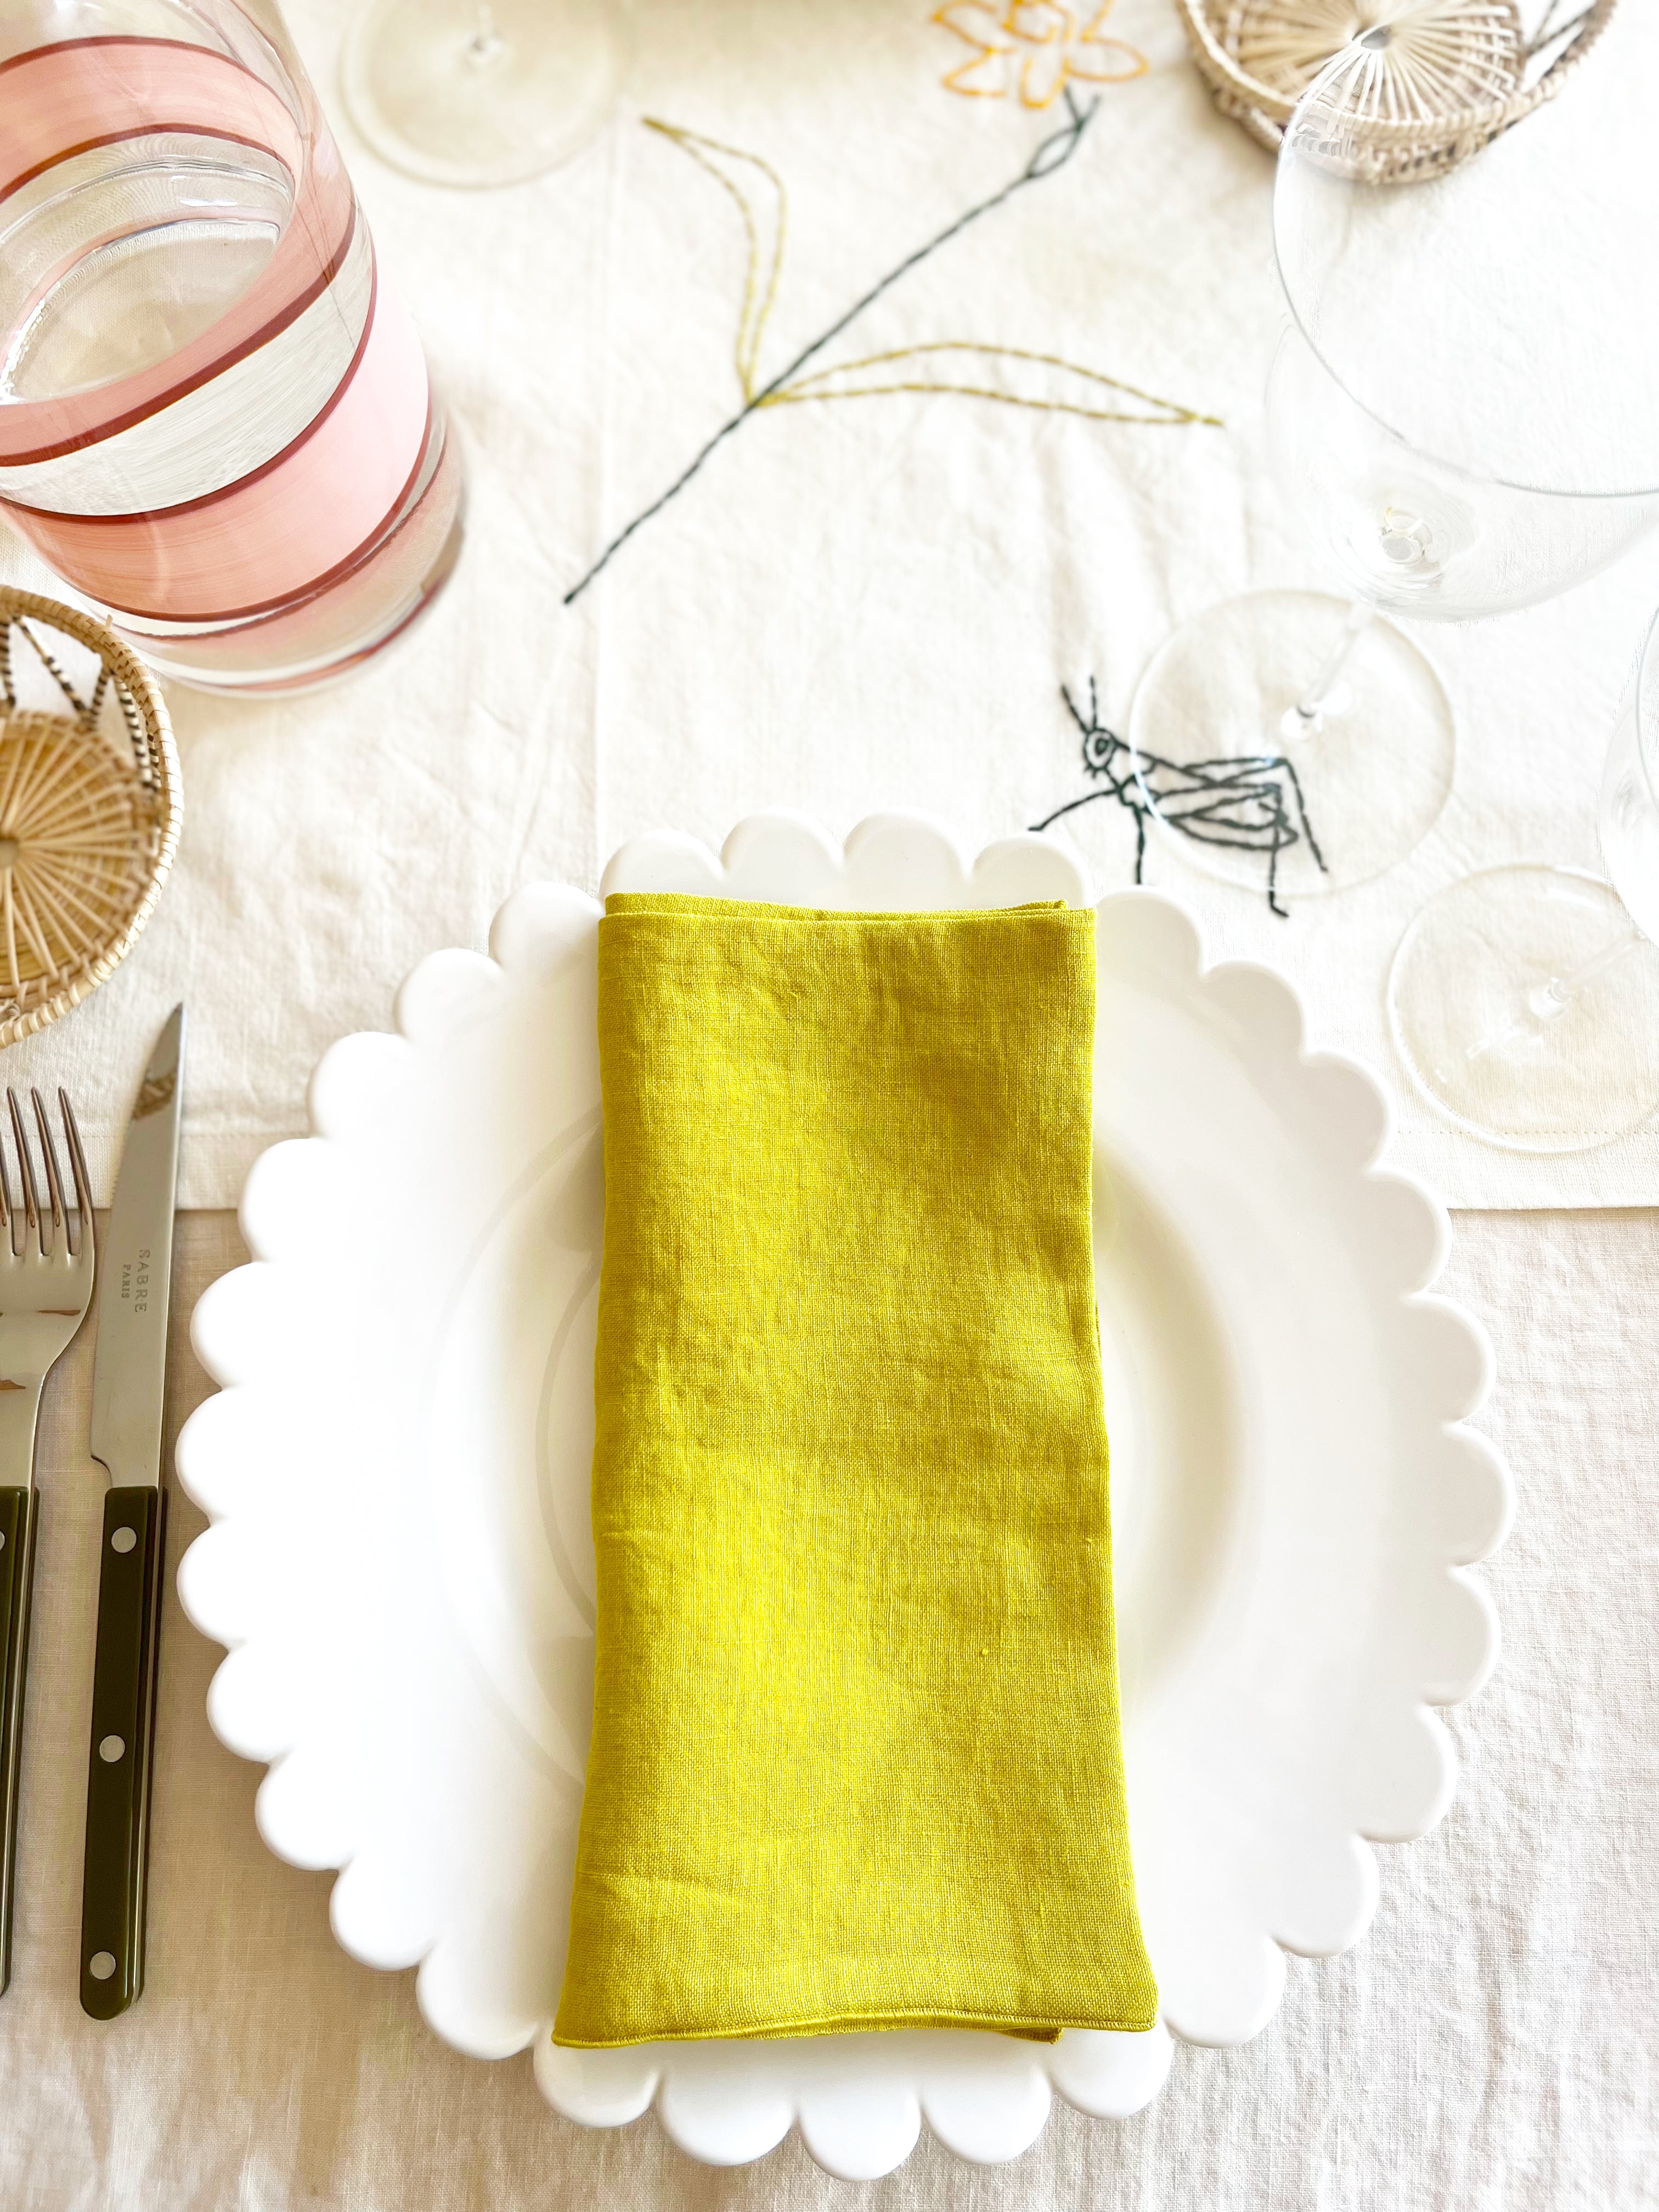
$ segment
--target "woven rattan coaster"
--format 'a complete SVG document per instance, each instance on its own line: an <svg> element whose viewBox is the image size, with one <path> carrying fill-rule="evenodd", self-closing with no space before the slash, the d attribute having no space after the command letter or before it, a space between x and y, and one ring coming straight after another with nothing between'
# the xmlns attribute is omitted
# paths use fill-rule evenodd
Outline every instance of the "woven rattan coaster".
<svg viewBox="0 0 1659 2212"><path fill-rule="evenodd" d="M129 649L97 620L59 603L21 591L0 588L0 1047L45 1027L92 992L125 957L155 905L176 850L182 817L179 771L168 715L156 684Z"/></svg>
<svg viewBox="0 0 1659 2212"><path fill-rule="evenodd" d="M1372 182L1407 181L1440 173L1476 151L1554 94L1571 69L1590 50L1611 16L1616 0L1553 1L1528 35L1514 0L1176 0L1194 57L1219 107L1274 150L1294 105L1325 64L1345 48L1363 41L1373 64L1358 88L1365 103L1354 119L1358 171Z"/></svg>

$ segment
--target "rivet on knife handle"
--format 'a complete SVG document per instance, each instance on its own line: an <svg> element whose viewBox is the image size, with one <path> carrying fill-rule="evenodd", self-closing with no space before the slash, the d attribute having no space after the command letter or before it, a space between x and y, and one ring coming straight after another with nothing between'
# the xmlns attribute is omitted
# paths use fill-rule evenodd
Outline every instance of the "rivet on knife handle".
<svg viewBox="0 0 1659 2212"><path fill-rule="evenodd" d="M126 2009L141 1991L143 1981L149 1811L155 1736L161 1580L165 1547L165 1491L142 1485L113 1487L105 1496L88 1790L80 1981L82 2008L95 2019L111 2020Z"/></svg>
<svg viewBox="0 0 1659 2212"><path fill-rule="evenodd" d="M3 1638L3 1657L0 1661L0 1993L9 1984L14 1902L16 1874L18 1811L31 1602L38 1513L36 1494L30 1486L0 1487L0 1638Z"/></svg>

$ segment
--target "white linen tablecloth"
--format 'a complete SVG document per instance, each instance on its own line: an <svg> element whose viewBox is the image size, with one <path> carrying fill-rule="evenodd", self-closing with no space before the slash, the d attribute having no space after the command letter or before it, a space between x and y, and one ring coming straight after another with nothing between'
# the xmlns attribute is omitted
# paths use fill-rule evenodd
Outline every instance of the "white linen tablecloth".
<svg viewBox="0 0 1659 2212"><path fill-rule="evenodd" d="M87 1452L90 1347L78 1343L48 1390L14 1980L0 2007L0 2204L28 2212L828 2212L861 2204L885 2212L1635 2212L1659 2194L1659 1670L1654 1632L1659 1492L1649 1386L1659 1326L1659 1216L1646 1212L1462 1216L1443 1288L1479 1311L1494 1334L1501 1384L1480 1420L1511 1458L1520 1498L1515 1534L1484 1573L1502 1618L1506 1648L1493 1681L1450 1722L1464 1766L1449 1815L1423 1843L1380 1849L1381 1909L1366 1939L1336 1962L1291 1961L1284 2005L1261 2039L1229 2053L1179 2046L1165 2091L1139 2118L1114 2125L1057 2106L1036 2146L1006 2166L967 2167L927 2136L895 2175L868 2186L830 2180L793 2136L756 2166L726 2172L698 2166L675 2149L652 2114L623 2131L589 2133L551 2112L532 2085L528 2056L494 2064L464 2059L436 2040L416 2012L412 1973L381 1975L346 1958L328 1932L328 1879L279 1863L257 1838L252 1802L260 1775L210 1735L204 1700L220 1654L184 1620L167 1583L147 1990L124 2021L100 2027L82 2016L76 1991L86 1749L100 1494ZM173 1428L206 1392L185 1334L196 1295L242 1253L229 1216L185 1216L176 1265ZM202 1522L175 1492L169 1555L175 1561Z"/></svg>
<svg viewBox="0 0 1659 2212"><path fill-rule="evenodd" d="M803 806L839 833L884 805L930 807L975 843L1018 828L1086 787L1058 686L1096 677L1110 720L1172 623L1242 588L1319 581L1261 459L1253 422L1279 313L1268 252L1269 161L1209 107L1164 0L1121 0L1106 27L1150 58L1146 76L1107 88L1075 160L896 285L843 355L967 338L1066 357L1226 418L1228 428L1119 426L935 395L778 408L751 420L570 610L562 592L732 410L743 228L720 185L637 118L647 112L762 155L790 187L789 247L763 359L778 367L903 254L1018 171L1054 119L944 88L964 55L921 0L640 0L641 57L624 116L568 170L498 196L432 192L386 170L340 125L385 260L413 303L471 463L471 542L447 600L408 645L347 687L284 704L174 695L189 815L176 875L137 952L87 1008L3 1060L7 1078L73 1083L105 1188L149 1036L179 994L193 1012L185 1201L223 1207L263 1146L301 1128L308 1069L339 1034L388 1024L397 981L428 951L481 942L500 901L536 876L593 884L617 842L664 824L712 840L762 805ZM488 2066L452 2053L421 2022L410 1975L380 1976L347 1960L328 1934L327 1880L278 1863L252 1825L258 1774L216 1745L204 1706L218 1654L167 1602L148 1990L125 2021L99 2027L79 2013L75 1980L100 1491L86 1449L90 1346L78 1344L48 1391L14 1985L0 2004L0 2205L28 2212L590 2212L590 2208L1097 2208L1099 2212L1598 2212L1659 2201L1659 1672L1653 1628L1659 1508L1649 1376L1659 1331L1659 1213L1463 1213L1445 1287L1492 1328L1500 1388L1480 1419L1512 1459L1521 1499L1516 1534L1486 1572L1506 1632L1495 1680L1451 1723L1466 1765L1450 1815L1425 1843L1383 1851L1377 1922L1345 1960L1292 1963L1284 2006L1261 2039L1229 2054L1181 2048L1168 2088L1141 2118L1115 2127L1058 2108L1034 2149L1005 2168L968 2168L926 2137L899 2172L866 2189L831 2181L795 2142L729 2174L682 2157L653 2119L592 2136L548 2110L523 2059ZM1148 873L1191 902L1216 953L1271 957L1307 991L1314 1034L1403 1080L1383 1033L1381 980L1403 924L1431 891L1473 866L1522 856L1595 866L1594 793L1615 699L1659 584L1659 546L1550 607L1427 641L1462 720L1457 787L1434 837L1392 876L1281 921L1154 846ZM1659 1200L1659 1139L1557 1163L1502 1154L1460 1139L1407 1097L1396 1158L1464 1204L1539 1208ZM185 1337L196 1295L240 1252L222 1212L180 1223L172 1429L206 1390ZM289 0L295 28L331 107L343 6ZM1085 817L1085 853L1104 889L1129 879L1133 826L1104 805ZM176 1563L200 1517L175 1494L170 1554Z"/></svg>
<svg viewBox="0 0 1659 2212"><path fill-rule="evenodd" d="M638 0L639 59L622 113L586 155L533 185L485 195L428 188L387 170L354 135L336 96L343 0L291 0L288 9L370 215L384 267L410 299L470 459L471 534L460 572L433 618L383 663L343 687L283 703L174 695L188 812L175 876L135 955L75 1019L6 1055L8 1075L76 1084L101 1187L149 1037L176 997L191 1004L183 1200L228 1206L260 1148L302 1127L305 1082L327 1044L350 1029L389 1027L396 985L427 951L481 943L500 902L538 876L593 885L615 845L647 828L681 828L715 842L757 806L802 807L839 834L884 806L924 806L951 819L970 848L1036 821L1088 787L1059 688L1097 679L1103 716L1119 731L1139 671L1176 623L1243 589L1322 581L1260 447L1260 399L1283 310L1271 260L1269 156L1212 108L1166 0L1120 0L1104 26L1151 63L1133 81L1075 88L1100 104L1071 161L973 223L892 285L812 368L942 342L1051 356L1224 419L1226 426L1105 422L970 398L905 393L775 406L753 414L572 607L562 599L609 539L661 494L741 401L733 344L744 287L744 223L726 189L644 115L760 158L788 192L781 272L756 374L770 379L886 272L1021 173L1064 112L959 93L943 80L973 56L921 0ZM1560 1160L1502 1153L1456 1133L1411 1093L1386 1032L1382 980L1405 924L1433 891L1477 866L1521 857L1595 867L1595 796L1617 699L1659 587L1658 541L1549 606L1460 630L1418 627L1461 718L1457 779L1439 826L1408 860L1369 886L1270 916L1263 896L1213 882L1155 840L1147 872L1193 903L1213 953L1273 959L1307 992L1315 1039L1372 1061L1401 1091L1399 1161L1466 1206L1659 1202L1659 1135ZM900 383L942 371L1047 400L1101 390L1042 364L944 355L884 372ZM1110 802L1072 818L1103 889L1130 879L1133 824ZM1659 18L1625 8L1585 71L1652 73ZM777 206L761 170L737 165L769 252Z"/></svg>

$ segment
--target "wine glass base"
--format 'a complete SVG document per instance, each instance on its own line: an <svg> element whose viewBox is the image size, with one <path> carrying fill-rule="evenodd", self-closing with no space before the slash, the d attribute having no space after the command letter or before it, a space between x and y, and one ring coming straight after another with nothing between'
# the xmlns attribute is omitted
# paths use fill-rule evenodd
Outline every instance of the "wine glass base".
<svg viewBox="0 0 1659 2212"><path fill-rule="evenodd" d="M1494 868L1452 884L1429 902L1409 927L1395 956L1388 986L1389 1016L1396 1044L1419 1090L1458 1127L1510 1150L1556 1154L1589 1149L1635 1130L1659 1110L1659 948L1638 933L1610 885L1580 871L1528 863Z"/></svg>
<svg viewBox="0 0 1659 2212"><path fill-rule="evenodd" d="M625 13L618 0L368 0L348 33L342 67L343 92L353 119L368 143L389 163L424 181L465 187L497 186L527 179L572 157L598 134L615 106L629 59Z"/></svg>
<svg viewBox="0 0 1659 2212"><path fill-rule="evenodd" d="M1296 711L1343 635L1351 611L1344 602L1318 592L1270 591L1224 601L1175 630L1150 662L1132 702L1127 732L1152 815L1175 848L1206 872L1261 891L1272 871L1276 892L1285 898L1318 895L1369 881L1408 853L1432 827L1452 787L1455 725L1445 689L1425 654L1388 621L1375 617L1358 632L1320 714L1309 722Z"/></svg>

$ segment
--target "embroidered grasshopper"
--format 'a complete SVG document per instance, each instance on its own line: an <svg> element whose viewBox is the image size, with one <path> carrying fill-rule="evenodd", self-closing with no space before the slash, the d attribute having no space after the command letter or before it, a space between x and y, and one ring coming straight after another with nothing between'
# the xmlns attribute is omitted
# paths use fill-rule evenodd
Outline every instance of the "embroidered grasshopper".
<svg viewBox="0 0 1659 2212"><path fill-rule="evenodd" d="M1267 896L1270 911L1284 919L1288 912L1277 896L1279 855L1303 840L1322 873L1328 867L1310 820L1295 764L1283 754L1243 755L1180 764L1137 750L1099 721L1097 686L1091 676L1086 718L1066 685L1060 693L1081 736L1085 771L1104 785L1063 805L1030 828L1042 831L1073 811L1112 797L1135 817L1137 837L1134 881L1142 882L1147 821L1152 816L1197 842L1263 854L1267 860Z"/></svg>

